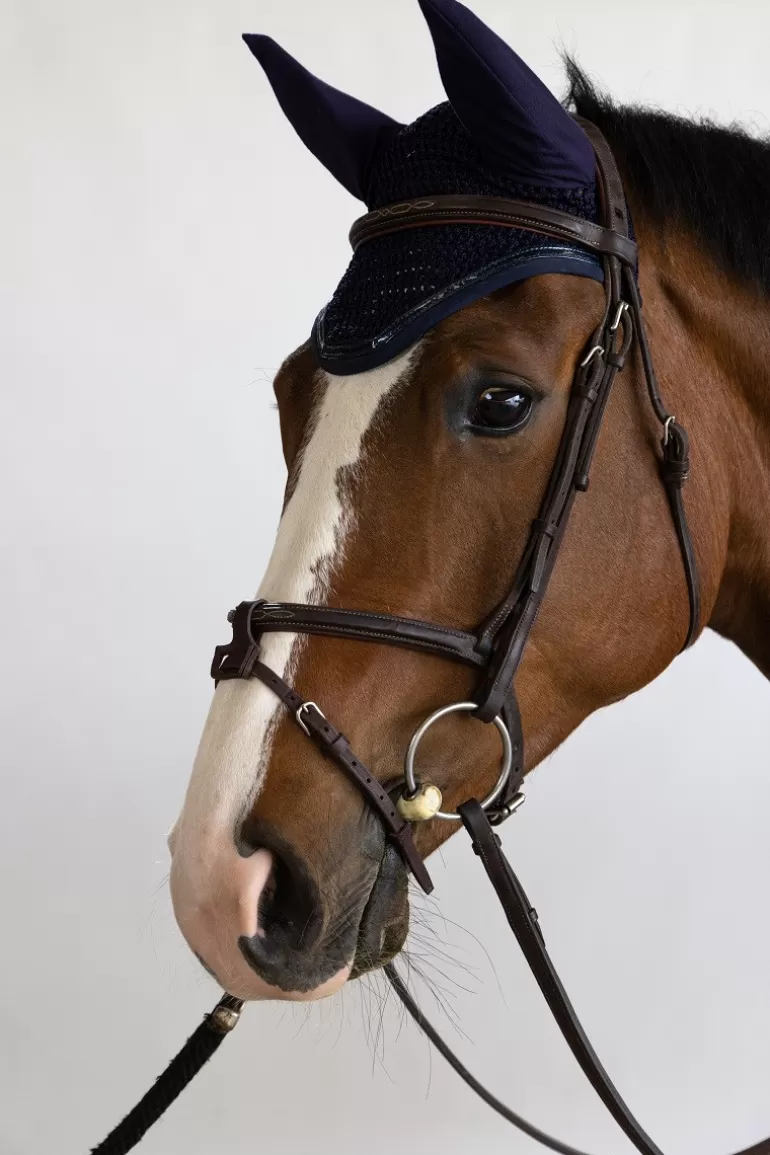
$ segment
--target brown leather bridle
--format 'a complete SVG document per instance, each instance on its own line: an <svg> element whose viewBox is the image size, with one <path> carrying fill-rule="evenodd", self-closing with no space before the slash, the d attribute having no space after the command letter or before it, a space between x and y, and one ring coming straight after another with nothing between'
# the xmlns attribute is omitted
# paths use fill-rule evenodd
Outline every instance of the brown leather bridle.
<svg viewBox="0 0 770 1155"><path fill-rule="evenodd" d="M550 480L510 591L474 633L392 615L293 603L243 602L227 616L233 627L233 641L216 649L211 670L214 680L257 677L280 698L305 733L351 778L377 812L413 874L426 892L433 887L412 839L411 828L394 801L315 703L307 702L259 659L259 638L267 632L293 632L355 639L421 650L475 667L481 676L474 697L474 716L487 723L501 716L511 739L512 763L505 787L486 813L494 825L509 815L524 776L523 737L513 682L530 633L544 598L576 495L588 488L590 469L602 421L615 378L623 368L636 335L652 407L663 428L661 470L683 559L690 604L690 623L682 648L689 646L698 632L700 611L697 568L681 493L689 468L687 433L662 404L645 331L636 279L637 248L629 236L628 214L622 184L609 146L594 125L581 121L595 149L605 222L603 226L537 204L486 197L438 196L381 208L357 220L350 231L353 248L386 233L454 221L520 227L576 241L604 257L605 312L576 369L565 426Z"/></svg>
<svg viewBox="0 0 770 1155"><path fill-rule="evenodd" d="M480 672L472 710L479 720L501 724L510 738L510 768L499 794L485 809L473 798L457 809L517 938L568 1043L591 1082L625 1133L644 1155L662 1155L631 1114L595 1054L571 1006L545 948L537 917L491 829L518 808L524 774L524 743L514 681L530 633L540 610L577 493L587 490L592 462L610 392L636 340L651 406L662 427L660 469L682 557L689 596L690 619L683 649L693 642L701 625L697 566L682 497L689 466L687 433L663 403L652 363L636 278L637 247L630 235L628 211L622 183L609 146L595 125L579 120L594 147L603 215L602 226L537 204L489 197L435 196L383 207L355 221L350 235L353 248L392 232L453 222L523 228L575 242L603 256L605 304L602 318L577 365L565 425L551 477L508 595L472 633L391 615L291 603L243 602L228 616L233 626L233 641L216 649L210 673L217 680L258 677L282 701L303 731L358 787L375 810L418 883L428 893L433 885L412 838L413 792L392 797L314 702L308 702L259 659L261 635L270 632L291 632L340 637L411 648L468 664ZM417 1009L393 968L386 968L398 995L463 1077L500 1113L552 1149L574 1155L574 1150L544 1135L485 1092L459 1063Z"/></svg>

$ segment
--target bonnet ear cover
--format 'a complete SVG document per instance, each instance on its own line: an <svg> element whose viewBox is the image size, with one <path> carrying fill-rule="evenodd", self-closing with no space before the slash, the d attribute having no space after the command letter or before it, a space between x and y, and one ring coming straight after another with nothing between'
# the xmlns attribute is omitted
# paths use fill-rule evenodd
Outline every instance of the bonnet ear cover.
<svg viewBox="0 0 770 1155"><path fill-rule="evenodd" d="M434 43L442 83L453 110L491 167L522 183L547 188L569 188L593 183L595 173L594 151L584 132L519 56L467 8L453 0L419 0Z"/></svg>
<svg viewBox="0 0 770 1155"><path fill-rule="evenodd" d="M366 176L373 157L384 135L402 127L399 123L372 107L330 86L310 73L267 35L244 34L243 39L264 70L283 111L306 146L351 194L361 200L366 200Z"/></svg>
<svg viewBox="0 0 770 1155"><path fill-rule="evenodd" d="M599 220L593 147L582 129L563 109L551 92L504 42L456 0L418 0L433 40L447 99L406 126L319 80L267 36L245 34L244 41L263 67L282 109L307 147L352 195L364 201L371 212L425 197L452 195L511 198L540 204L587 221ZM441 225L379 235L357 248L333 296L315 320L311 340L319 365L330 373L349 375L365 372L391 361L444 319L483 296L537 275L574 275L602 281L605 273L601 259L578 243L543 235L530 228L501 228L454 219Z"/></svg>

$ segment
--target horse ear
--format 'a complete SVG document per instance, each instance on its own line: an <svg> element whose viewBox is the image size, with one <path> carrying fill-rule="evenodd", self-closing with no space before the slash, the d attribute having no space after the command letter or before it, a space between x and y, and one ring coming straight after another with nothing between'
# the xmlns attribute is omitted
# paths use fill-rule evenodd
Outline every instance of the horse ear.
<svg viewBox="0 0 770 1155"><path fill-rule="evenodd" d="M328 85L309 72L267 35L244 34L243 39L262 66L282 109L304 143L341 184L357 198L365 200L365 184L368 167L385 130L394 130L402 126L385 114L362 102Z"/></svg>
<svg viewBox="0 0 770 1155"><path fill-rule="evenodd" d="M589 139L542 82L503 40L457 0L419 0L433 39L441 76L448 99L458 117L492 167L503 171L524 183L547 187L566 187L592 183L595 175L595 158Z"/></svg>

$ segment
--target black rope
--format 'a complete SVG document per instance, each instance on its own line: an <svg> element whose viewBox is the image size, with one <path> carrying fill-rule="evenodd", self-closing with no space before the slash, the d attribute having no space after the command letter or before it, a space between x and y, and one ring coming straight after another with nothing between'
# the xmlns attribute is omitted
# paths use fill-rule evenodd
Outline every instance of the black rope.
<svg viewBox="0 0 770 1155"><path fill-rule="evenodd" d="M110 1133L98 1146L92 1149L91 1155L125 1155L137 1145L147 1131L163 1114L217 1050L224 1038L236 1024L243 1004L233 996L225 995L210 1014L206 1015L203 1021L136 1106Z"/></svg>
<svg viewBox="0 0 770 1155"><path fill-rule="evenodd" d="M237 1023L243 1002L226 994L190 1037L141 1100L98 1146L91 1149L91 1155L126 1155L138 1144L149 1129L160 1118L216 1051L225 1037ZM530 1137L561 1155L585 1155L581 1151L551 1137L507 1107L476 1080L449 1048L418 1007L392 963L383 968L393 988L406 1009L437 1049L472 1090L505 1119Z"/></svg>
<svg viewBox="0 0 770 1155"><path fill-rule="evenodd" d="M237 1023L243 1002L226 994L188 1040L155 1083L134 1108L97 1147L91 1149L91 1155L126 1155L138 1144L149 1129L163 1114L217 1050L225 1036ZM396 994L410 1015L453 1069L480 1098L507 1121L536 1141L561 1155L585 1155L580 1151L550 1136L507 1107L481 1084L454 1054L419 1008L392 964L386 964L384 970ZM770 1155L770 1138L737 1154L740 1155Z"/></svg>

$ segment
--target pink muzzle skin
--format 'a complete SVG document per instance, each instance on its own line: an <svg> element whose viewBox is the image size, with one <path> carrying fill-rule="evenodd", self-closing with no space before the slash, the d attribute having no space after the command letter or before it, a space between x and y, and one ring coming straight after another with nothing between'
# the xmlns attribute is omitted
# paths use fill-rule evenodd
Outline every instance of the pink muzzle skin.
<svg viewBox="0 0 770 1155"><path fill-rule="evenodd" d="M186 942L228 993L247 1001L275 999L286 1001L313 1001L333 994L343 986L350 975L351 965L347 965L319 986L310 991L292 992L267 984L248 964L237 945L240 938L259 936L258 913L260 898L272 872L273 853L261 848L246 858L240 856L232 842L227 847L221 838L200 841L196 839L195 850L189 851L182 839L173 838L170 889L175 916Z"/></svg>

